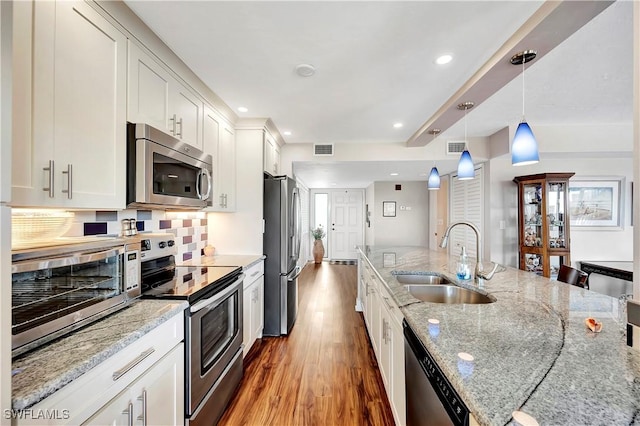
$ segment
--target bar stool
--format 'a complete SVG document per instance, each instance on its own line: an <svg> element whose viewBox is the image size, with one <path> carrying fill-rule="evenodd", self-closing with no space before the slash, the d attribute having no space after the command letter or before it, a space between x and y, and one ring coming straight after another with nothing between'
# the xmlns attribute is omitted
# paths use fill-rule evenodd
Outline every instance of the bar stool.
<svg viewBox="0 0 640 426"><path fill-rule="evenodd" d="M563 264L560 267L558 275L556 280L560 281L583 288L589 288L586 284L588 274L580 270Z"/></svg>

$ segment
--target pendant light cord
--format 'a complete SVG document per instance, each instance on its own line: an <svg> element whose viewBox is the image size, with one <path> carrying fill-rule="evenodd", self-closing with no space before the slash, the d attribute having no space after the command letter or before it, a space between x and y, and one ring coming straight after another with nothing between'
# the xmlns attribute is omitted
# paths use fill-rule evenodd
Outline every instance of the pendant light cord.
<svg viewBox="0 0 640 426"><path fill-rule="evenodd" d="M465 130L464 136L465 142L465 150L468 150L467 135L467 108L465 108L464 122Z"/></svg>
<svg viewBox="0 0 640 426"><path fill-rule="evenodd" d="M522 122L526 121L525 120L525 64L526 60L525 59L525 55L523 55L522 62L523 71L522 72L522 95L523 93L522 100Z"/></svg>

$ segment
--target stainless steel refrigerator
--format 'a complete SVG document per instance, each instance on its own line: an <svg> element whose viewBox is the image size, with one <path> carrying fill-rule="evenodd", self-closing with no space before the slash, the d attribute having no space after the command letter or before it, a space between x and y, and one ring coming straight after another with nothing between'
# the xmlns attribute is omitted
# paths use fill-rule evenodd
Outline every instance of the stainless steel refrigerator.
<svg viewBox="0 0 640 426"><path fill-rule="evenodd" d="M293 326L297 315L298 303L298 286L297 279L302 269L297 265L300 252L300 239L301 231L299 190L294 179L286 176L279 176L273 177L265 175L264 186L264 211L265 229L263 242L265 255L264 320L264 327L263 334L269 336L278 336L288 334Z"/></svg>

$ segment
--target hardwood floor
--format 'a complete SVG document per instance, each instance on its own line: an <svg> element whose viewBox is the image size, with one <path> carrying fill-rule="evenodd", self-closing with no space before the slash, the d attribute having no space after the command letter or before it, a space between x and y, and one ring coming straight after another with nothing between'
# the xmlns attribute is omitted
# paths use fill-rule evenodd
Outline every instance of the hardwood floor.
<svg viewBox="0 0 640 426"><path fill-rule="evenodd" d="M259 339L244 360L245 372L241 386L218 424L223 425L393 425L394 421L375 358L367 336L362 314L354 310L357 287L357 267L350 265L330 265L326 263L306 265L299 279L299 309L297 321L288 337Z"/></svg>

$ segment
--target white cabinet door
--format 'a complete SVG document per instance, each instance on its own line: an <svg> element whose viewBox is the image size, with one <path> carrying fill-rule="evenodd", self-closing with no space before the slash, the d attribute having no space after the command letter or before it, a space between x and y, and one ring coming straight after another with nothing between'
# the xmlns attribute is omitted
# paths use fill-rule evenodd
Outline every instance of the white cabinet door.
<svg viewBox="0 0 640 426"><path fill-rule="evenodd" d="M127 115L128 121L136 123L146 123L173 136L190 145L202 150L203 101L193 92L173 76L151 56L134 43L129 41L128 91L127 104Z"/></svg>
<svg viewBox="0 0 640 426"><path fill-rule="evenodd" d="M392 391L391 404L395 419L397 425L402 425L406 424L406 402L404 349L404 338L402 326L392 319L391 322L389 338L390 338L391 358L391 387Z"/></svg>
<svg viewBox="0 0 640 426"><path fill-rule="evenodd" d="M32 25L33 35L31 43L32 60L31 67L32 116L20 124L32 126L31 140L13 140L17 150L14 158L30 155L20 161L27 164L29 178L17 168L13 204L17 206L50 206L72 208L125 208L126 86L126 37L85 2L56 2L35 2Z"/></svg>
<svg viewBox="0 0 640 426"><path fill-rule="evenodd" d="M234 211L236 207L235 204L236 171L235 133L233 128L225 122L223 122L219 150L219 156L220 162L218 163L219 175L219 182L221 186L221 190L225 197L224 204L226 211Z"/></svg>
<svg viewBox="0 0 640 426"><path fill-rule="evenodd" d="M176 130L174 135L180 140L201 150L203 146L202 131L203 102L186 87L176 80L172 80L170 102L171 110L170 121L175 121Z"/></svg>
<svg viewBox="0 0 640 426"><path fill-rule="evenodd" d="M172 129L169 122L169 88L171 77L158 63L133 42L129 41L128 86L127 117L131 123L145 123L171 134Z"/></svg>
<svg viewBox="0 0 640 426"><path fill-rule="evenodd" d="M211 200L211 206L206 210L213 211L227 212L235 210L236 161L235 142L235 134L233 128L214 110L205 104L203 126L203 151L212 155L214 165L213 188Z"/></svg>
<svg viewBox="0 0 640 426"><path fill-rule="evenodd" d="M256 281L254 285L252 304L252 318L251 316L252 334L254 340L262 337L264 319L263 315L264 299L264 276L262 275Z"/></svg>
<svg viewBox="0 0 640 426"><path fill-rule="evenodd" d="M184 423L184 347L182 342L155 364L130 386L123 391L102 408L84 424L89 425L129 425L133 424L152 425L177 425Z"/></svg>
<svg viewBox="0 0 640 426"><path fill-rule="evenodd" d="M279 174L279 148L276 141L269 132L265 131L264 138L264 171L274 176Z"/></svg>
<svg viewBox="0 0 640 426"><path fill-rule="evenodd" d="M246 356L256 340L262 337L263 326L264 322L263 314L264 304L264 263L260 262L245 271L247 277L243 291L243 343L244 345L243 356Z"/></svg>

